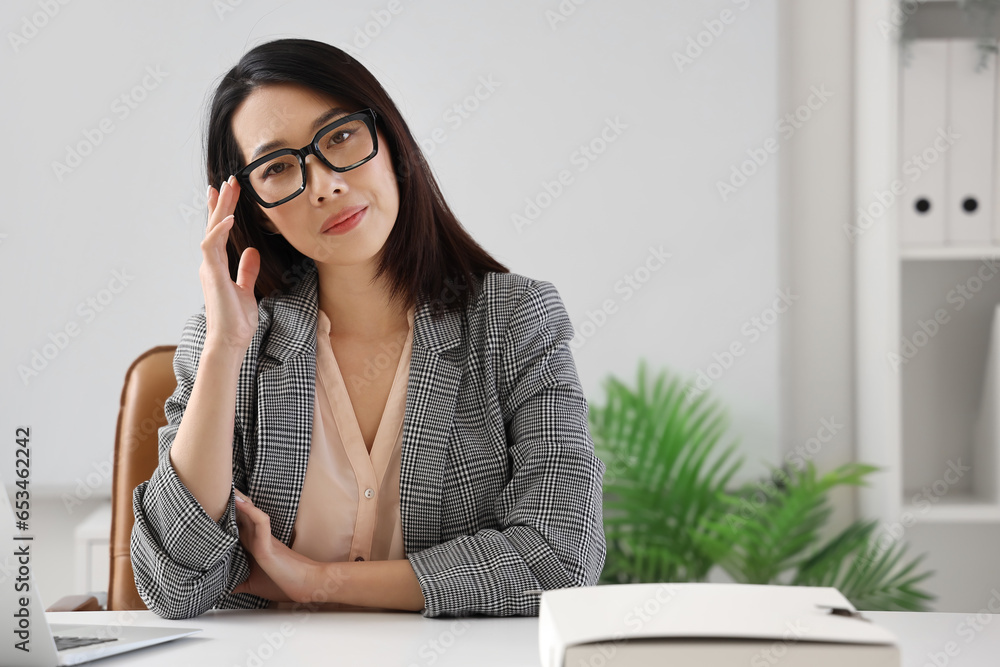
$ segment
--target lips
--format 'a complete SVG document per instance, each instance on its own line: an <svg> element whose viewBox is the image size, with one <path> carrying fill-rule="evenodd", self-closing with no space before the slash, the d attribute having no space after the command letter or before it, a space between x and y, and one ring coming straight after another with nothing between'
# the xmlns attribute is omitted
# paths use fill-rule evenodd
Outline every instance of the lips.
<svg viewBox="0 0 1000 667"><path fill-rule="evenodd" d="M321 229L321 233L328 231L333 227L343 222L347 219L366 208L366 205L361 205L357 206L349 207L343 209L336 214L327 219L324 223Z"/></svg>

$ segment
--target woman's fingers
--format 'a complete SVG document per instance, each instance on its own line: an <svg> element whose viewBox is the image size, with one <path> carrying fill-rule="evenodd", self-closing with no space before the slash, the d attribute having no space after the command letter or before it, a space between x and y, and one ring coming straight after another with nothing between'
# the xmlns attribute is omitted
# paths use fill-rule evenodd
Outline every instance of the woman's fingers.
<svg viewBox="0 0 1000 667"><path fill-rule="evenodd" d="M219 222L234 212L240 193L240 186L232 174L217 190L210 185L208 201L209 214L207 224L206 234L212 230Z"/></svg>
<svg viewBox="0 0 1000 667"><path fill-rule="evenodd" d="M251 554L248 558L249 570L249 577L234 588L233 593L248 593L276 601L289 602L293 601L270 577L259 565Z"/></svg>
<svg viewBox="0 0 1000 667"><path fill-rule="evenodd" d="M239 263L236 284L245 289L253 290L257 278L259 274L260 264L260 258L259 253L255 248L249 247L244 250Z"/></svg>
<svg viewBox="0 0 1000 667"><path fill-rule="evenodd" d="M210 189L209 204L209 214L206 227L206 236L225 216L220 214L223 208L218 205L225 202L229 187L228 180L222 184L218 190L214 188Z"/></svg>
<svg viewBox="0 0 1000 667"><path fill-rule="evenodd" d="M255 507L245 495L235 490L238 526L241 530L240 538L245 547L253 553L259 556L265 556L270 555L270 548L272 544L272 539L269 516L263 511ZM242 517L244 523L239 522Z"/></svg>
<svg viewBox="0 0 1000 667"><path fill-rule="evenodd" d="M210 184L208 187L207 196L207 205L209 216L211 216L216 206L218 199L218 191L215 187Z"/></svg>
<svg viewBox="0 0 1000 667"><path fill-rule="evenodd" d="M226 252L226 244L228 237L228 232L234 223L234 218L230 216L221 221L207 233L201 244L204 258L203 269L211 275L217 272L220 280L229 276L228 263Z"/></svg>
<svg viewBox="0 0 1000 667"><path fill-rule="evenodd" d="M214 265L221 267L228 267L228 261L226 253L228 234L234 223L234 214L239 195L239 187L234 176L226 180L217 192L212 186L209 190L208 205L210 212L208 218L205 237L202 242L203 255Z"/></svg>

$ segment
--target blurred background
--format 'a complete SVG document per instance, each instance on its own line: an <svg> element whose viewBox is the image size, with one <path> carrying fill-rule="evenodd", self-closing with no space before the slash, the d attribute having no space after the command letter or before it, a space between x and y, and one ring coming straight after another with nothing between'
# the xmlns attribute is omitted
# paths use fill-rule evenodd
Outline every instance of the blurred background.
<svg viewBox="0 0 1000 667"><path fill-rule="evenodd" d="M0 428L9 445L0 462L7 493L15 493L15 429L30 426L31 521L37 544L34 571L46 606L60 596L106 588L113 450L123 378L133 360L154 345L176 345L186 319L204 304L198 273L206 216L203 133L209 93L247 49L278 37L324 40L353 54L378 78L402 111L460 221L482 245L515 272L555 284L576 329L573 352L587 399L600 404L608 376L634 383L640 361L678 375L693 393L707 392L728 410L727 434L746 461L735 481L754 480L795 454L824 471L855 460L881 466L865 489L833 489L829 535L859 518L879 520L881 533L927 555L935 611L977 611L1000 585L1000 459L994 434L992 325L1000 281L987 282L1000 240L1000 218L994 214L996 61L991 54L981 68L947 69L996 33L994 17L954 2L712 0L685 2L641 0L375 1L178 0L171 2L12 0L1 8L0 86L8 94L0 110L6 156L0 169L5 215L0 224L0 279L5 283ZM962 139L934 143L954 109L980 109L960 117ZM965 218L948 221L948 197L961 195ZM902 163L936 145L924 168ZM903 89L909 60L919 65L910 88ZM908 107L915 132L902 133Z"/></svg>

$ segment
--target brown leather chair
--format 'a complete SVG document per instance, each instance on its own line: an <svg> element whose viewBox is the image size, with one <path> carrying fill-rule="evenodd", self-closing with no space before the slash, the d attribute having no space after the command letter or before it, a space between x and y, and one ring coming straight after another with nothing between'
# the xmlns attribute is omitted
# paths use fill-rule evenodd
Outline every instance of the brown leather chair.
<svg viewBox="0 0 1000 667"><path fill-rule="evenodd" d="M112 515L110 541L110 568L106 610L143 610L148 609L136 590L130 556L130 536L134 521L131 495L138 484L150 478L158 463L158 429L167 423L163 408L165 401L176 389L176 380L172 364L176 346L157 346L143 353L131 364L125 376L116 431L112 487ZM62 598L46 611L69 611L102 610L95 596L76 595Z"/></svg>

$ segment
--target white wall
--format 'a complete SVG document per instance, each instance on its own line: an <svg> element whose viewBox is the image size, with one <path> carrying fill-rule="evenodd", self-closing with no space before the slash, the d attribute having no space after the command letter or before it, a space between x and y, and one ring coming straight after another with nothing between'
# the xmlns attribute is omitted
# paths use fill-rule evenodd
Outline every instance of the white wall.
<svg viewBox="0 0 1000 667"><path fill-rule="evenodd" d="M817 108L788 141L781 165L781 234L783 273L800 296L800 303L787 317L786 342L782 350L783 454L812 459L820 471L827 471L855 459L854 367L853 246L841 228L845 220L851 220L853 195L852 117L854 108L853 77L853 15L851 2L801 3L788 1L779 4L781 111L788 113L809 102L815 88L830 96L820 105L818 96L812 99ZM826 531L831 536L856 518L853 489L837 488L830 493L834 512Z"/></svg>
<svg viewBox="0 0 1000 667"><path fill-rule="evenodd" d="M448 139L427 152L447 198L473 236L515 272L551 281L558 287L581 338L574 352L586 394L593 401L603 401L602 381L609 373L633 382L639 359L694 377L740 342L745 350L710 388L731 411L733 437L741 439L749 476L777 459L783 447L779 352L787 316L808 308L806 295L773 322L769 310L781 289L796 288L780 277L778 170L790 141L776 125L789 109L778 104L778 20L775 0L683 2L479 2L399 0L401 10L356 54L386 86L418 137L429 139L436 127L444 128ZM11 94L0 107L6 150L0 181L7 211L0 229L0 278L9 288L4 294L0 429L10 440L18 424L32 427L32 485L37 494L106 496L121 382L132 359L154 345L175 343L185 320L204 302L198 275L203 225L202 120L210 88L247 48L276 37L307 37L347 46L390 2L238 2L220 15L223 2L80 2L66 4L34 34L25 28L41 10L37 0L4 2L0 18L7 44L0 48L0 87ZM520 233L511 220L565 168L573 182ZM732 169L768 145L780 147L724 202L717 187ZM660 246L672 256L630 299L615 288L624 275L635 273ZM37 374L23 381L18 371L72 322L79 330ZM625 129L583 170L578 151L616 118ZM475 93L483 78L499 82L457 128L444 115ZM97 146L60 180L52 166L90 135ZM607 299L618 308L599 328L587 325ZM700 39L705 46L682 68L674 58ZM105 292L118 270L129 282L117 295ZM0 458L0 470L10 486L13 454ZM110 296L92 317L79 304ZM145 97L126 116L121 96ZM72 591L54 583L44 587L51 598ZM753 317L772 322L752 338ZM9 36L23 31L31 37L14 47ZM561 5L576 10L550 25ZM114 131L98 131L105 118Z"/></svg>

